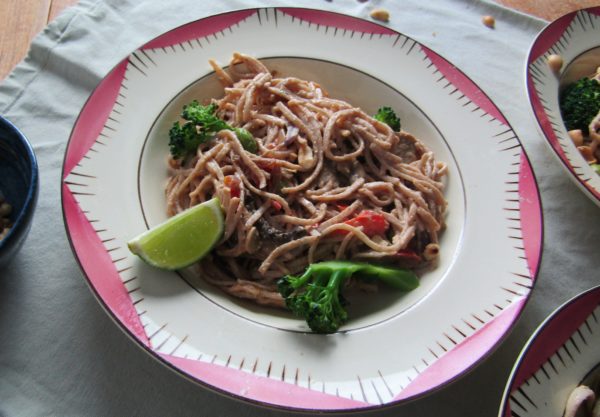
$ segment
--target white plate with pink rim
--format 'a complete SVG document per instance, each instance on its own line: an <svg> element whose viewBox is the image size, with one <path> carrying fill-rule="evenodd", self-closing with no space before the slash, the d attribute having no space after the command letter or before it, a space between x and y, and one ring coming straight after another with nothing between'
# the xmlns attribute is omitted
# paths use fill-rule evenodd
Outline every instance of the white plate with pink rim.
<svg viewBox="0 0 600 417"><path fill-rule="evenodd" d="M489 98L466 76L442 57L409 37L377 24L341 14L308 9L268 8L232 12L206 18L165 33L132 53L111 71L90 96L75 124L64 159L62 198L66 228L76 256L90 286L103 307L141 347L175 371L218 392L258 404L295 409L340 410L376 408L416 398L456 379L482 360L497 346L518 318L534 284L541 253L542 217L537 185L529 161L511 126ZM166 179L167 131L185 102L223 94L207 61L211 58L224 65L236 50L257 57L279 73L315 80L335 96L349 101L372 113L384 103L397 109L405 129L420 138L450 167L445 193L449 203L447 226L441 238L442 253L438 267L421 276L420 288L403 296L382 293L370 298L335 335L311 334L303 322L284 313L260 308L230 298L195 277L152 269L127 251L126 241L165 219L164 183Z"/></svg>
<svg viewBox="0 0 600 417"><path fill-rule="evenodd" d="M584 292L571 299L558 308L543 322L529 339L514 366L503 396L499 417L560 417L564 415L566 402L571 392L592 372L597 372L600 362L600 290L600 285Z"/></svg>
<svg viewBox="0 0 600 417"><path fill-rule="evenodd" d="M569 136L561 115L559 103L559 94L565 86L580 78L593 74L600 65L600 7L594 7L569 13L552 22L543 29L532 44L527 61L526 78L528 93L532 109L547 143L558 158L570 177L596 204L600 205L600 176L588 164ZM560 73L555 73L547 63L549 55L558 55L562 57L563 65Z"/></svg>

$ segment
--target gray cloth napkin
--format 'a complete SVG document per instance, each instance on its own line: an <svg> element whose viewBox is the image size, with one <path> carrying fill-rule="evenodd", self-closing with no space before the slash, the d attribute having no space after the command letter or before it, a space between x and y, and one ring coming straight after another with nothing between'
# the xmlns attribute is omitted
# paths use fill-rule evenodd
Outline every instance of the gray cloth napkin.
<svg viewBox="0 0 600 417"><path fill-rule="evenodd" d="M40 162L41 192L32 229L24 247L7 269L0 272L0 416L156 416L289 415L284 411L261 408L224 397L176 375L138 348L109 318L94 299L71 252L62 221L60 194L62 160L69 134L79 112L92 89L112 67L139 46L173 27L222 11L275 4L259 0L189 1L82 0L78 5L65 11L34 40L28 58L0 85L0 112L21 128L33 144ZM544 251L537 284L519 322L500 347L470 373L433 394L401 406L388 407L369 414L385 416L495 416L513 363L532 331L554 308L579 292L600 283L598 247L600 240L600 209L575 187L548 149L538 131L529 107L524 82L525 59L529 46L546 22L483 1L469 0L433 0L377 1L335 0L331 1L285 0L276 5L322 8L366 18L373 7L383 7L391 11L390 27L418 40L458 66L492 97L520 137L532 161L541 191L545 225ZM481 24L481 16L487 13L496 17L496 28L492 31Z"/></svg>

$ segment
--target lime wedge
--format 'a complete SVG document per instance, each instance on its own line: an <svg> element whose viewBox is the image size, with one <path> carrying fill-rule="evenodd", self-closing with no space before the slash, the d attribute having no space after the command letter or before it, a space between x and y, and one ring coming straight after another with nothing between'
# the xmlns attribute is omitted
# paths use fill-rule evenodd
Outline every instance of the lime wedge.
<svg viewBox="0 0 600 417"><path fill-rule="evenodd" d="M219 200L215 198L184 211L127 242L131 252L137 255L150 265L163 269L174 270L186 267L200 260L213 248L222 235L224 227L223 215Z"/></svg>

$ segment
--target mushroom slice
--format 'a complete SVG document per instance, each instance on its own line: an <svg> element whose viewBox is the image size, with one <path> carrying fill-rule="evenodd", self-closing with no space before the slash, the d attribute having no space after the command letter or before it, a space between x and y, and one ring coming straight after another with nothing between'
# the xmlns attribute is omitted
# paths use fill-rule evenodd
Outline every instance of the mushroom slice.
<svg viewBox="0 0 600 417"><path fill-rule="evenodd" d="M316 164L316 160L313 155L313 151L311 147L307 143L306 139L298 137L297 141L299 145L298 152L298 162L302 169L303 170L308 170L312 168Z"/></svg>
<svg viewBox="0 0 600 417"><path fill-rule="evenodd" d="M593 408L591 416L594 417L600 417L600 400L597 400Z"/></svg>
<svg viewBox="0 0 600 417"><path fill-rule="evenodd" d="M299 133L299 129L296 126L288 124L287 126L285 139L284 140L284 144L287 148L288 147L297 139Z"/></svg>
<svg viewBox="0 0 600 417"><path fill-rule="evenodd" d="M592 120L589 125L589 135L592 140L598 142L596 143L600 143L600 111Z"/></svg>
<svg viewBox="0 0 600 417"><path fill-rule="evenodd" d="M580 385L572 391L568 398L565 409L564 417L583 417L588 415L594 405L595 399L595 393L588 387L584 385Z"/></svg>

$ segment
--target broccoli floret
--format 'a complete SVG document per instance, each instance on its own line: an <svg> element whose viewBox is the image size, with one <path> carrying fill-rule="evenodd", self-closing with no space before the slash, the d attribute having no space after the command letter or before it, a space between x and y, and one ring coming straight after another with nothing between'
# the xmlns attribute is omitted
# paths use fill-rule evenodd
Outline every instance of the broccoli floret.
<svg viewBox="0 0 600 417"><path fill-rule="evenodd" d="M387 124L393 131L399 132L401 128L401 122L397 115L391 107L384 106L384 107L379 108L377 112L374 116L375 119L379 121Z"/></svg>
<svg viewBox="0 0 600 417"><path fill-rule="evenodd" d="M560 108L564 122L568 130L581 129L586 136L589 132L588 126L600 110L600 84L597 80L588 78L582 78L568 86L561 95L560 100Z"/></svg>
<svg viewBox="0 0 600 417"><path fill-rule="evenodd" d="M407 270L347 261L328 261L310 265L304 274L300 276L287 275L278 281L278 290L284 299L288 308L296 315L305 319L308 325L316 333L334 333L347 319L347 313L344 307L346 303L342 295L342 290L344 282L353 275L360 279L367 280L380 280L388 285L403 291L409 291L419 286L419 282L414 272Z"/></svg>
<svg viewBox="0 0 600 417"><path fill-rule="evenodd" d="M229 128L228 124L224 121L218 118L215 114L218 108L217 103L212 103L206 106L200 105L198 101L195 100L184 106L181 116L184 119L198 125L206 132L217 132L221 130Z"/></svg>
<svg viewBox="0 0 600 417"><path fill-rule="evenodd" d="M175 122L169 132L170 139L169 144L170 152L174 158L182 158L191 153L197 148L199 144L204 142L204 136L198 133L195 125L189 122L182 125L178 122Z"/></svg>
<svg viewBox="0 0 600 417"><path fill-rule="evenodd" d="M257 150L257 144L251 133L242 128L234 128L216 116L217 105L215 103L205 106L201 105L195 100L184 106L182 111L181 116L185 121L182 126L179 122L175 122L169 133L170 138L169 143L170 151L173 157L178 159L183 158L190 154L194 153L199 145L208 141L213 138L215 134L222 130L233 130L244 148L250 152L255 153Z"/></svg>

